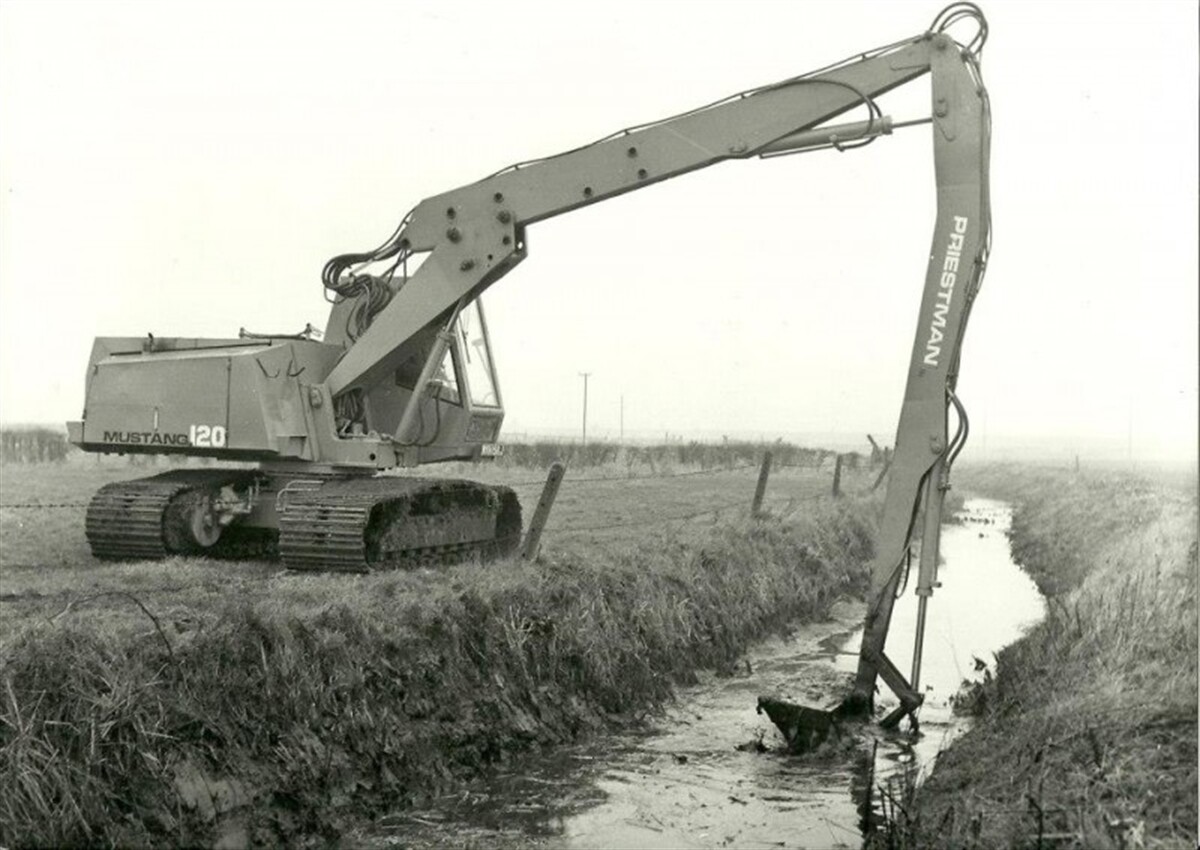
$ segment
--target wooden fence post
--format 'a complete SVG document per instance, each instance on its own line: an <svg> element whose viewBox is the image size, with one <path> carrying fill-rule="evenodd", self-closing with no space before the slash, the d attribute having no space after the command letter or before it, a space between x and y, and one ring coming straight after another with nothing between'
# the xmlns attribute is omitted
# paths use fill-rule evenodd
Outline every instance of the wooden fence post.
<svg viewBox="0 0 1200 850"><path fill-rule="evenodd" d="M839 452L836 456L834 474L832 486L832 494L835 498L840 496L840 487L842 470L843 456Z"/></svg>
<svg viewBox="0 0 1200 850"><path fill-rule="evenodd" d="M522 555L523 559L527 561L532 561L536 559L540 549L540 540L565 472L565 466L560 462L554 462L550 468L548 476L528 530Z"/></svg>
<svg viewBox="0 0 1200 850"><path fill-rule="evenodd" d="M751 516L755 518L761 516L761 509L767 485L772 459L772 455L770 451L764 453L762 464L760 470L755 493L752 504Z"/></svg>
<svg viewBox="0 0 1200 850"><path fill-rule="evenodd" d="M890 469L891 463L891 457L889 453L876 479L871 488L872 492L876 491L887 475Z"/></svg>

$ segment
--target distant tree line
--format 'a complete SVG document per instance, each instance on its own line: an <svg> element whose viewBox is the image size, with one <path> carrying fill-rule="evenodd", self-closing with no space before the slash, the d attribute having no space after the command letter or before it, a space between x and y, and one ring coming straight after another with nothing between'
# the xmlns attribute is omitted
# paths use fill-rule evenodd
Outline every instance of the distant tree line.
<svg viewBox="0 0 1200 850"><path fill-rule="evenodd" d="M2 428L0 432L0 461L7 463L42 463L49 462L58 463L64 461L70 447L66 440L65 434L48 428Z"/></svg>

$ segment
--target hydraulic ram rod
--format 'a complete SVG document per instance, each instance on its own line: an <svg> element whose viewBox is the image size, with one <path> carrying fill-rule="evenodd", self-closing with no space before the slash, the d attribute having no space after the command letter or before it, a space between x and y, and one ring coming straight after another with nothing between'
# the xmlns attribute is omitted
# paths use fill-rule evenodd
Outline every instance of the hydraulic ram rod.
<svg viewBox="0 0 1200 850"><path fill-rule="evenodd" d="M763 146L759 151L759 156L765 156L796 152L811 148L823 148L873 138L878 136L891 134L894 126L891 116L884 116L872 120L855 122L812 129L789 135Z"/></svg>

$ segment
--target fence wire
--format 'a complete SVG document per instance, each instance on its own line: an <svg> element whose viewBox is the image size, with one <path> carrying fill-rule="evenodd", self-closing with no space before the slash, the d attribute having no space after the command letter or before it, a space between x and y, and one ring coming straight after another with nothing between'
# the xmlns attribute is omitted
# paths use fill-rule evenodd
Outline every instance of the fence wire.
<svg viewBox="0 0 1200 850"><path fill-rule="evenodd" d="M627 521L586 526L574 526L563 528L551 528L546 531L561 534L568 534L589 531L604 531L632 527L636 527L660 524L677 521L684 521L716 514L737 506L746 506L746 501L743 497L739 499L690 513L670 516L655 517L650 519Z"/></svg>
<svg viewBox="0 0 1200 850"><path fill-rule="evenodd" d="M39 503L34 502L30 503L0 503L0 509L12 509L16 510L29 509L38 509L51 508L55 509L64 508L74 508L87 507L88 502Z"/></svg>

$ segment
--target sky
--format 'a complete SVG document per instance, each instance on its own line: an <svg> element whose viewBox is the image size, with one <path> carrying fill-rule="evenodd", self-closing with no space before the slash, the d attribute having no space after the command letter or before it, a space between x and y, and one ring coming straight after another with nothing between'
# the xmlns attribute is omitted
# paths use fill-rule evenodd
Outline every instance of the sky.
<svg viewBox="0 0 1200 850"><path fill-rule="evenodd" d="M97 335L236 336L238 329L291 333L326 321L319 272L329 256L377 246L415 203L524 159L550 154L920 33L942 6L937 2L675 2L143 3L3 0L0 20L0 421L58 423L79 416L91 339ZM809 434L894 436L931 238L935 204L930 129L904 129L864 149L724 163L529 227L527 260L484 296L511 435L579 433L583 372L590 372L588 435L616 437L622 421L628 437L792 437ZM982 67L993 105L993 253L965 340L959 393L973 416L973 452L1017 445L1115 458L1194 459L1197 445L1197 7L1193 2L987 2L990 33ZM896 121L929 115L927 77L879 100Z"/></svg>

